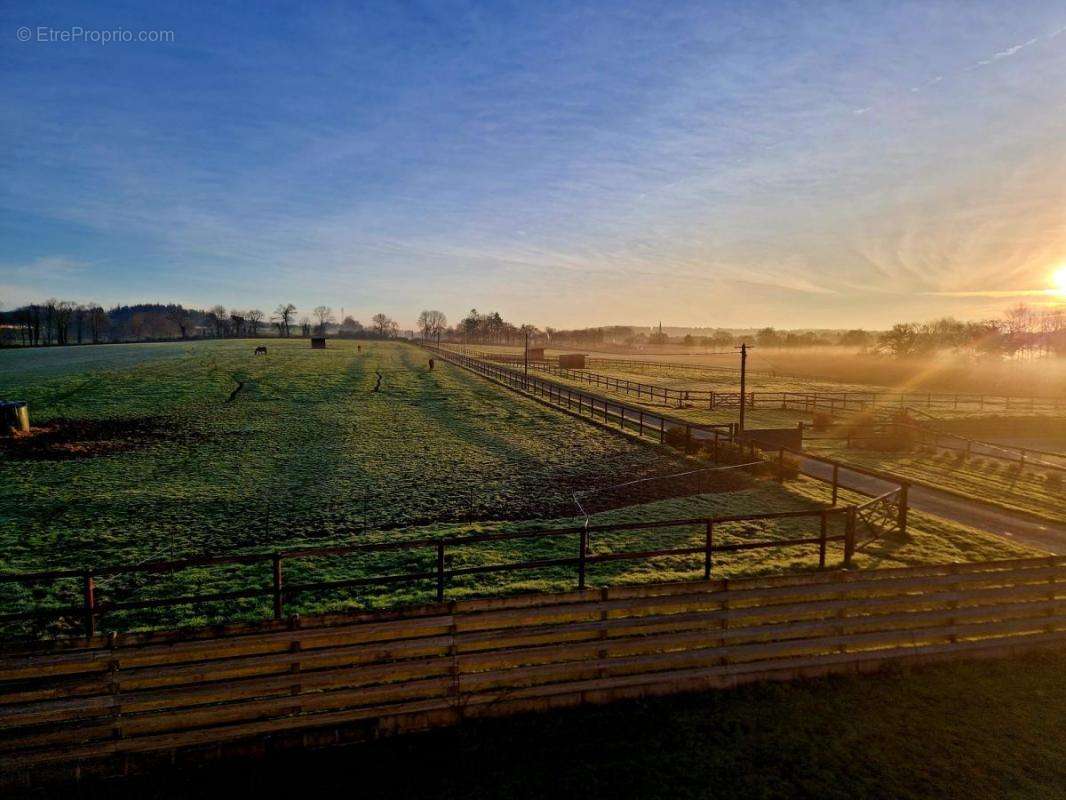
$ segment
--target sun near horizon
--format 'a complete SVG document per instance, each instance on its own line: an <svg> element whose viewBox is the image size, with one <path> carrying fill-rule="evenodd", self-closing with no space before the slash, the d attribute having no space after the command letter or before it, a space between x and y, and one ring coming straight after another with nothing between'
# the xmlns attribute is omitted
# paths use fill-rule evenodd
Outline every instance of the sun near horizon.
<svg viewBox="0 0 1066 800"><path fill-rule="evenodd" d="M1052 293L1058 295L1059 297L1066 298L1066 263L1053 271L1051 275Z"/></svg>

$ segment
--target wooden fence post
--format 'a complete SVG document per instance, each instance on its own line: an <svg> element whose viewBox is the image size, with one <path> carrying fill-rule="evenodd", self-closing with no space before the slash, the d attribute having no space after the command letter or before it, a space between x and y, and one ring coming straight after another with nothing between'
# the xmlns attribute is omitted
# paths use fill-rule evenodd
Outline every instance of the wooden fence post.
<svg viewBox="0 0 1066 800"><path fill-rule="evenodd" d="M709 580L711 575L712 565L713 535L713 524L709 519L706 521L705 538L704 577L705 580Z"/></svg>
<svg viewBox="0 0 1066 800"><path fill-rule="evenodd" d="M908 512L908 506L909 482L901 482L900 486L899 499L898 526L902 536L906 536L907 532Z"/></svg>
<svg viewBox="0 0 1066 800"><path fill-rule="evenodd" d="M819 568L824 570L826 560L827 538L827 513L824 509L820 514L819 555Z"/></svg>
<svg viewBox="0 0 1066 800"><path fill-rule="evenodd" d="M586 572L586 561L588 537L587 529L582 529L579 539L579 554L578 577L578 587L581 591L585 588Z"/></svg>
<svg viewBox="0 0 1066 800"><path fill-rule="evenodd" d="M445 541L442 539L437 542L436 575L436 596L437 602L443 602L444 598L444 576L445 554Z"/></svg>
<svg viewBox="0 0 1066 800"><path fill-rule="evenodd" d="M856 544L855 540L856 528L856 511L854 505L847 509L846 515L845 532L845 546L843 566L846 568L850 568Z"/></svg>
<svg viewBox="0 0 1066 800"><path fill-rule="evenodd" d="M94 579L91 573L87 572L83 576L83 594L85 610L85 617L84 621L86 637L90 638L94 636L96 631L95 590L95 584Z"/></svg>
<svg viewBox="0 0 1066 800"><path fill-rule="evenodd" d="M280 620L283 618L283 590L282 559L280 554L276 552L272 555L273 569L273 598L274 620Z"/></svg>

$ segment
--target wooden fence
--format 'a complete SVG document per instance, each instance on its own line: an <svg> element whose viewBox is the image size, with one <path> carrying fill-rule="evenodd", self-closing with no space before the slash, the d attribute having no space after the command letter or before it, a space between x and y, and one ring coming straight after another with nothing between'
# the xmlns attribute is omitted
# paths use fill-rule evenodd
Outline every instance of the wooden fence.
<svg viewBox="0 0 1066 800"><path fill-rule="evenodd" d="M642 436L654 436L663 444L671 431L678 431L688 442L702 439L732 442L734 426L730 423L696 423L672 417L637 406L630 405L531 375L526 375L519 369L429 345L422 346L446 360L514 390L522 391L579 415L625 430L633 431Z"/></svg>
<svg viewBox="0 0 1066 800"><path fill-rule="evenodd" d="M7 784L39 782L51 777L124 772L182 759L268 752L277 747L330 744L486 716L737 685L744 682L869 671L893 663L1008 654L1062 645L1066 638L1066 558L1060 557L624 587L430 605L406 612L324 616L243 626L114 636L0 650L0 770Z"/></svg>
<svg viewBox="0 0 1066 800"><path fill-rule="evenodd" d="M867 449L878 450L877 443L881 442L885 451L899 450L905 452L916 446L929 446L937 449L955 452L970 457L990 458L1024 467L1062 472L1066 472L1066 454L1058 452L993 443L934 428L926 424L914 424L897 421L881 421L847 428L839 432L805 434L804 442L839 442L849 449L855 446L863 447L862 443L874 443L865 445Z"/></svg>
<svg viewBox="0 0 1066 800"><path fill-rule="evenodd" d="M1051 411L1066 410L1066 397L1013 396L964 393L851 391L755 391L744 393L745 408L773 408L811 413L822 411L832 414L848 412L867 412L915 407L935 410L998 411ZM590 371L560 368L556 360L529 360L529 367L570 381L581 382L607 390L677 407L692 406L712 410L722 408L740 408L740 392L703 389L679 389L660 386ZM604 369L659 369L682 368L735 371L730 368L677 365L666 363L593 358L585 360L588 366ZM516 366L525 363L521 355L475 352L474 357L484 360ZM766 376L771 373L748 372L749 374Z"/></svg>
<svg viewBox="0 0 1066 800"><path fill-rule="evenodd" d="M549 570L570 569L576 589L586 589L586 580L594 578L596 565L626 561L646 561L668 557L696 556L705 579L710 579L715 554L765 549L817 548L820 568L826 568L829 544L843 543L843 566L848 567L856 547L856 517L852 507L829 507L817 509L543 529L282 550L271 553L248 553L30 573L0 573L0 584L50 585L75 579L83 589L78 605L40 605L0 614L0 622L9 625L26 621L71 619L81 621L85 637L93 638L105 619L109 630L120 630L129 612L180 607L199 609L211 604L251 600L266 601L278 621L299 608L293 602L301 597L387 586L407 588L443 603L449 584L462 577L498 573L523 573L523 578ZM102 596L97 587L100 578L142 578L195 570L199 573L194 585L202 586L204 568L225 568L237 565L269 567L267 580L246 588L159 595L153 588L148 597ZM787 538L748 537L732 542L715 541L715 530L734 523L779 522L810 520L818 522L818 530ZM296 561L305 564L345 557L361 568L357 577L318 580L287 580L285 564ZM479 547L498 558L495 545L518 542L534 543L539 558L481 562L476 552ZM637 534L636 549L631 546L592 548L591 541L617 540L619 534ZM651 547L641 533L672 534L677 541L671 547ZM393 554L397 557L382 564L367 563L367 556ZM412 569L417 553L425 554L430 567ZM475 559L472 565L452 566L452 554L465 553L464 564ZM830 521L843 518L843 533L830 533ZM145 618L134 617L132 626L146 628ZM222 583L232 578L219 574Z"/></svg>
<svg viewBox="0 0 1066 800"><path fill-rule="evenodd" d="M718 463L717 453L719 440L736 442L736 428L734 424L697 425L661 412L634 408L597 395L586 393L533 376L526 376L514 369L448 350L429 347L447 360L517 391L524 391L555 405L608 424L617 423L619 428L657 437L660 443L665 443L668 432L684 435L674 437L674 443L688 446L704 442L711 445L712 460ZM758 449L766 455L776 453L780 464L786 452L807 461L826 465L830 471L825 477L816 471L804 470L804 474L832 485L832 505L836 505L840 488L864 494L870 494L869 488L848 486L841 479L841 472L852 473L896 485L901 491L901 530L906 533L908 482L891 473L842 462L809 452L785 447L761 445L750 438L744 442L754 458ZM573 397L584 398L574 403Z"/></svg>

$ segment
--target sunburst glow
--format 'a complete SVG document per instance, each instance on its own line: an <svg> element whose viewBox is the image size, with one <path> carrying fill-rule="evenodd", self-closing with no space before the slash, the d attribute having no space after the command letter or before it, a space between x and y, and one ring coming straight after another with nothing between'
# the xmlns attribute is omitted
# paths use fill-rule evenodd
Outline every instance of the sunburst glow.
<svg viewBox="0 0 1066 800"><path fill-rule="evenodd" d="M1051 280L1053 291L1062 296L1066 297L1066 266L1062 266L1052 273Z"/></svg>

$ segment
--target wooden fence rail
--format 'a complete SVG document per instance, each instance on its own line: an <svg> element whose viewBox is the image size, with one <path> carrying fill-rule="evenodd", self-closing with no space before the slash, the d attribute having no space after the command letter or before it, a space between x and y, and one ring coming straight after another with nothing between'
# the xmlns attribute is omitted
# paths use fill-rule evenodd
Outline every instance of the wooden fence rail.
<svg viewBox="0 0 1066 800"><path fill-rule="evenodd" d="M1066 397L1052 396L1045 397L933 392L819 391L756 391L744 393L745 408L774 408L811 413L823 411L831 414L905 408L909 406L938 410L983 410L1056 411L1066 409ZM679 407L686 405L712 410L722 408L739 408L741 401L739 392L699 389L678 389L626 379L591 371L560 368L556 360L528 360L529 367L571 381L582 382L615 392ZM697 368L690 365L608 359L587 359L585 364L603 369L641 369ZM515 366L525 364L521 355L475 351L475 358ZM729 368L707 367L702 369L734 371Z"/></svg>
<svg viewBox="0 0 1066 800"><path fill-rule="evenodd" d="M696 425L661 412L629 407L615 401L526 375L517 370L445 349L424 345L448 361L514 390L531 394L552 404L580 414L587 412L591 418L609 424L613 421L626 430L626 411L630 412L630 429L641 435L657 433L660 443L665 443L667 430L683 432L686 449L690 445L713 435L712 459L718 464L718 444L720 439L731 443L736 441L736 427L732 424ZM776 445L760 445L750 437L744 446L750 447L753 458L757 449L772 454L776 452L780 461L786 452L805 460L822 463L831 467L831 475L827 477L814 472L805 472L808 476L832 485L832 505L836 506L840 490L844 489L868 495L868 488L850 486L842 480L841 473L853 473L886 482L900 489L900 531L905 536L907 530L909 482L891 473L838 461L806 451L783 448ZM579 398L576 406L572 400L573 396ZM597 417L597 408L602 409L601 416Z"/></svg>
<svg viewBox="0 0 1066 800"><path fill-rule="evenodd" d="M694 423L607 398L534 376L530 376L517 369L430 345L422 345L426 349L455 364L512 389L525 392L582 416L624 429L635 431L642 435L656 436L662 444L669 432L675 430L682 432L688 441L702 438L732 442L734 426L729 423Z"/></svg>
<svg viewBox="0 0 1066 800"><path fill-rule="evenodd" d="M0 584L53 584L60 580L78 579L84 587L81 605L36 607L0 614L0 623L9 624L32 620L73 618L83 621L85 637L94 637L104 617L113 619L116 612L189 606L194 608L222 601L270 599L274 618L282 620L293 597L347 589L391 585L419 585L438 602L444 602L449 582L458 577L493 573L532 572L563 567L573 569L576 588L584 590L594 565L620 561L643 561L666 557L699 556L705 579L711 579L714 554L763 549L818 547L820 569L826 566L828 545L842 541L844 547L843 566L849 566L856 545L854 518L845 506L819 509L597 525L575 527L283 550L275 552L196 558L29 573L0 573ZM176 573L199 567L269 564L272 583L245 589L129 600L101 597L96 584L105 577ZM294 583L285 580L285 562L363 556L375 553L407 553L419 550L434 556L432 569L364 575L352 578ZM454 567L448 565L452 552L520 540L544 542L572 538L572 545L562 544L558 554L544 554L542 558ZM819 521L818 533L790 538L751 539L730 543L714 542L714 527L739 522L795 520L810 519ZM693 545L594 552L589 546L592 536L650 531L687 533L694 529L702 534L700 543ZM839 516L845 521L843 534L828 534L828 522Z"/></svg>
<svg viewBox="0 0 1066 800"><path fill-rule="evenodd" d="M278 746L326 744L456 722L467 718L737 685L745 682L872 670L892 663L1007 654L1066 643L1066 558L1060 557L636 586L430 605L406 611L325 616L241 626L112 636L0 649L0 773L8 785L51 777L139 770L165 759L263 752Z"/></svg>
<svg viewBox="0 0 1066 800"><path fill-rule="evenodd" d="M849 448L856 442L884 440L888 439L915 445L926 445L971 456L990 458L1018 465L1054 471L1066 471L1066 453L994 443L935 428L927 424L915 424L894 420L852 427L838 433L826 433L805 436L805 441L841 441Z"/></svg>

